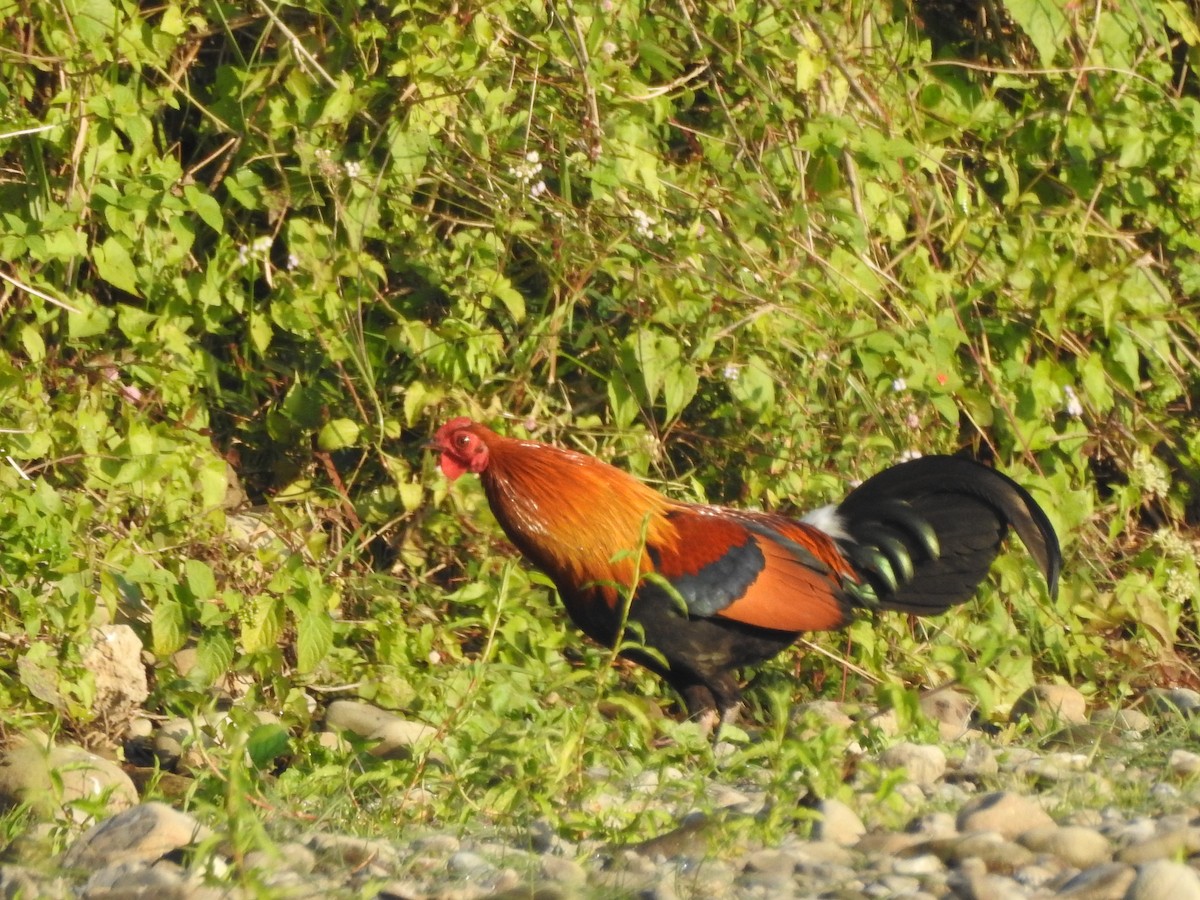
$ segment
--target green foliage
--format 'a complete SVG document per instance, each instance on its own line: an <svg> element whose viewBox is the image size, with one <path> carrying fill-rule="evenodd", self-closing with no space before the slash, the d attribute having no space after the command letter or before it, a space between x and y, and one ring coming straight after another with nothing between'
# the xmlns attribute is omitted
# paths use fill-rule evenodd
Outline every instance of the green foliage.
<svg viewBox="0 0 1200 900"><path fill-rule="evenodd" d="M616 460L678 496L794 510L826 502L904 453L967 450L994 458L1048 509L1068 555L1063 591L1050 604L1020 551L1003 558L977 604L942 621L864 620L840 635L813 637L820 654L767 665L750 696L769 721L799 696L867 696L884 685L963 682L989 711L1004 708L1035 678L1052 673L1112 694L1195 671L1198 622L1200 287L1200 111L1195 70L1200 31L1186 3L1158 0L1072 9L1051 0L1009 0L1005 34L953 35L903 8L862 2L664 6L580 0L570 4L344 5L334 13L292 7L106 3L59 9L32 0L7 5L0 43L0 458L0 638L15 648L0 664L5 724L56 717L74 731L98 728L76 645L96 620L131 620L154 657L154 709L195 714L236 684L244 705L279 712L289 733L249 722L235 772L202 786L202 800L232 805L240 790L349 797L333 814L354 822L368 798L412 819L554 815L567 832L596 828L589 767L626 775L678 764L702 779L712 765L689 728L654 718L662 689L583 643L547 602L544 581L511 565L475 482L446 487L422 446L440 421L463 412ZM309 700L336 688L438 725L440 759L345 762L315 741ZM779 733L726 763L727 776L769 763L790 780L838 751ZM647 828L634 809L604 829ZM643 751L664 733L678 743L654 757ZM459 800L431 808L419 798L443 790ZM276 785L263 774L290 758Z"/></svg>

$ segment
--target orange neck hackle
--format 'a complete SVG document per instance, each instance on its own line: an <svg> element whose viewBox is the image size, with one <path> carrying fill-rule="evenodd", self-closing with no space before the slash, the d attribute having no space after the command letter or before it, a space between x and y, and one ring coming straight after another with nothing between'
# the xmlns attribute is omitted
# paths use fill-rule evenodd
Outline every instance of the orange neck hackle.
<svg viewBox="0 0 1200 900"><path fill-rule="evenodd" d="M584 585L615 585L633 589L636 578L653 568L643 546L673 544L674 530L665 513L676 504L628 474L590 456L540 443L503 437L476 423L470 423L468 430L486 446L487 464L479 472L493 512L511 541L564 591Z"/></svg>

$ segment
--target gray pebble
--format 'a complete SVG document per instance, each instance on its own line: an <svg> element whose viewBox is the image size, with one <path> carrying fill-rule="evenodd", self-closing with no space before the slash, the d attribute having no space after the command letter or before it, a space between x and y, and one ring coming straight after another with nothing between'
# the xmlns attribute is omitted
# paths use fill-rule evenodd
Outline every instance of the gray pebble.
<svg viewBox="0 0 1200 900"><path fill-rule="evenodd" d="M1135 877L1136 871L1132 866L1115 863L1084 869L1060 886L1057 896L1071 900L1122 900Z"/></svg>
<svg viewBox="0 0 1200 900"><path fill-rule="evenodd" d="M924 786L931 785L940 779L946 771L947 761L944 751L938 746L903 742L887 749L879 757L880 766L887 769L903 768L911 781Z"/></svg>
<svg viewBox="0 0 1200 900"><path fill-rule="evenodd" d="M1033 852L1053 855L1074 868L1085 869L1110 861L1112 857L1112 849L1109 840L1093 829L1076 826L1045 825L1026 830L1018 836L1017 842Z"/></svg>
<svg viewBox="0 0 1200 900"><path fill-rule="evenodd" d="M587 878L587 871L581 864L572 859L554 856L544 856L541 860L541 873L548 881L567 886L583 885Z"/></svg>
<svg viewBox="0 0 1200 900"><path fill-rule="evenodd" d="M140 900L147 897L156 900L185 900L189 894L182 869L173 864L164 863L151 866L141 862L123 861L99 869L91 874L84 885L82 892L83 900Z"/></svg>
<svg viewBox="0 0 1200 900"><path fill-rule="evenodd" d="M827 841L840 846L850 846L857 842L866 830L861 818L846 804L836 799L822 801L819 808L820 817L814 826L813 833L814 838L821 841Z"/></svg>
<svg viewBox="0 0 1200 900"><path fill-rule="evenodd" d="M1174 775L1181 778L1188 778L1200 774L1200 754L1179 748L1170 753L1167 764Z"/></svg>
<svg viewBox="0 0 1200 900"><path fill-rule="evenodd" d="M1200 706L1200 693L1194 690L1183 688L1173 688L1169 689L1155 688L1147 691L1143 696L1143 706L1149 714L1164 718L1193 715Z"/></svg>
<svg viewBox="0 0 1200 900"><path fill-rule="evenodd" d="M1026 719L1038 732L1045 732L1068 725L1081 725L1087 722L1085 697L1075 687L1061 684L1039 684L1027 689L1014 704L1010 716L1011 722L1018 723Z"/></svg>
<svg viewBox="0 0 1200 900"><path fill-rule="evenodd" d="M1183 856L1189 856L1200 851L1200 827L1185 827L1166 831L1119 849L1115 855L1115 861L1136 865Z"/></svg>
<svg viewBox="0 0 1200 900"><path fill-rule="evenodd" d="M1136 875L1125 896L1127 900L1200 900L1200 877L1194 869L1184 864L1167 860L1158 860L1139 867Z"/></svg>
<svg viewBox="0 0 1200 900"><path fill-rule="evenodd" d="M63 858L63 865L69 868L96 868L117 863L150 863L169 853L206 837L211 833L189 814L178 811L160 802L149 802L132 807L97 824L86 832L72 845Z"/></svg>
<svg viewBox="0 0 1200 900"><path fill-rule="evenodd" d="M1129 708L1125 709L1102 708L1094 711L1090 718L1090 723L1103 727L1111 728L1115 731L1143 735L1150 731L1153 727L1153 720L1141 710Z"/></svg>
<svg viewBox="0 0 1200 900"><path fill-rule="evenodd" d="M114 812L130 808L138 802L137 791L131 779L119 766L78 746L67 744L51 744L44 735L33 733L16 738L0 755L0 806L27 803L42 817L83 816L69 810L68 805L79 800L95 801L107 796L107 808Z"/></svg>
<svg viewBox="0 0 1200 900"><path fill-rule="evenodd" d="M1009 791L987 793L971 800L962 809L957 818L957 825L960 831L991 831L1007 837L1015 837L1030 828L1055 824L1051 818L1037 802L1025 796Z"/></svg>
<svg viewBox="0 0 1200 900"><path fill-rule="evenodd" d="M361 737L367 737L385 724L398 718L396 714L364 702L351 700L336 700L328 705L325 715L325 722L328 727L346 730Z"/></svg>
<svg viewBox="0 0 1200 900"><path fill-rule="evenodd" d="M970 728L972 715L976 705L975 699L969 695L951 688L946 688L933 691L922 695L919 701L922 712L929 718L938 723L940 736L945 740L952 741L958 739L967 733Z"/></svg>

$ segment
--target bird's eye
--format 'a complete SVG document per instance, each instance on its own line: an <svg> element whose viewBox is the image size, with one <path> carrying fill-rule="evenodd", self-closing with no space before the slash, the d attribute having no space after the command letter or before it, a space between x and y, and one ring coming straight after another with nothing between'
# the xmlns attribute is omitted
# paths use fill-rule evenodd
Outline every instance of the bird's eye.
<svg viewBox="0 0 1200 900"><path fill-rule="evenodd" d="M455 443L457 447L465 449L470 444L470 435L466 433L459 433L455 438Z"/></svg>

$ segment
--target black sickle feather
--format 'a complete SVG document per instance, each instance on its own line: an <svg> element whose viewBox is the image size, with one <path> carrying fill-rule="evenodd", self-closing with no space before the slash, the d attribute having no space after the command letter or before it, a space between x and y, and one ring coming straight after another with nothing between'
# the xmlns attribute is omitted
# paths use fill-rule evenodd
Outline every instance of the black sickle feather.
<svg viewBox="0 0 1200 900"><path fill-rule="evenodd" d="M1062 559L1055 531L1045 514L1025 489L1004 474L971 460L946 456L927 456L903 463L877 474L855 489L837 508L837 514L851 540L843 543L848 556L859 565L874 597L880 608L926 615L940 612L971 597L998 553L1009 526L1017 532L1045 576L1051 597L1055 596Z"/></svg>

